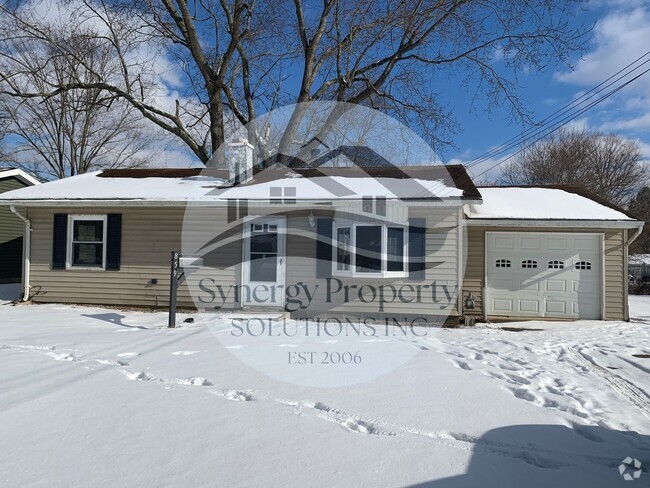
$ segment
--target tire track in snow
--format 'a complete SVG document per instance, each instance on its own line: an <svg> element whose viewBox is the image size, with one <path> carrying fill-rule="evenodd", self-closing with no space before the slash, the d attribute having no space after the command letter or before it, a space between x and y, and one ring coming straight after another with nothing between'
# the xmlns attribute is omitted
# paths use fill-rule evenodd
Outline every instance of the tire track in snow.
<svg viewBox="0 0 650 488"><path fill-rule="evenodd" d="M266 398L258 395L258 399L270 400L276 403L292 407L297 415L302 416L310 414L322 420L338 424L352 432L365 435L396 437L407 435L424 437L446 447L470 452L479 450L485 453L518 460L539 468L548 469L558 469L570 466L579 466L585 463L601 466L605 465L615 467L620 463L619 459L611 457L590 455L543 448L528 444L515 444L499 442L484 439L480 437L461 433L442 431L429 431L411 427L389 421L361 416L318 402L296 401L281 399Z"/></svg>
<svg viewBox="0 0 650 488"><path fill-rule="evenodd" d="M593 357L579 350L577 351L567 345L566 350L571 357L590 372L598 376L609 384L611 388L634 405L650 420L650 400L646 393L628 381L597 364Z"/></svg>

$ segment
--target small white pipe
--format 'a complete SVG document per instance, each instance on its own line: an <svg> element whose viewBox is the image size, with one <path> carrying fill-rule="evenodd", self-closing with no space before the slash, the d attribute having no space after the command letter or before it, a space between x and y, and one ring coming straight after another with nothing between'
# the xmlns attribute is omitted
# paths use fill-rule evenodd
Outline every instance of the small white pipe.
<svg viewBox="0 0 650 488"><path fill-rule="evenodd" d="M13 213L25 223L24 240L24 248L23 255L24 253L23 284L24 288L22 301L29 301L30 285L30 272L31 238L31 222L17 210L13 204L10 207L11 212Z"/></svg>

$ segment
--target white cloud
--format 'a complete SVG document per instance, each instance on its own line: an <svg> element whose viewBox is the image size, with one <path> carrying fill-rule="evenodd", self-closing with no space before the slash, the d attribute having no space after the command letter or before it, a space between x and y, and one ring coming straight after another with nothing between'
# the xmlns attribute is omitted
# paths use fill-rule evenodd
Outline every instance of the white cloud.
<svg viewBox="0 0 650 488"><path fill-rule="evenodd" d="M603 12L594 29L592 48L576 64L574 70L555 74L555 80L581 88L573 99L580 97L586 90L591 89L639 58L647 63L623 79L627 80L650 68L650 54L644 57L650 48L650 3L646 1L627 0L623 1L606 1L597 0L590 3L592 7ZM616 132L626 137L639 139L642 144L646 155L650 155L650 138L647 134L650 129L650 71L589 111L589 122L585 119L573 122L579 126L590 127L606 132ZM621 81L590 99L591 102L622 82Z"/></svg>
<svg viewBox="0 0 650 488"><path fill-rule="evenodd" d="M650 10L647 6L623 10L615 9L603 17L596 25L594 32L594 49L585 55L575 66L574 70L556 74L556 79L565 83L569 83L581 86L595 86L633 61L646 53L650 44ZM650 76L638 80L630 88L645 95L650 95ZM642 69L634 73L639 73Z"/></svg>

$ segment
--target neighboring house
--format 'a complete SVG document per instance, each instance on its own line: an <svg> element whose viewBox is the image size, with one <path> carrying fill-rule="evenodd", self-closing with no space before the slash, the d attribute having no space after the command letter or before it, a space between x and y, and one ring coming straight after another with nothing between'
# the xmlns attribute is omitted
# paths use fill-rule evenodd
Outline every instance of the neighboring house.
<svg viewBox="0 0 650 488"><path fill-rule="evenodd" d="M641 282L650 282L650 254L639 254L635 255L630 255L628 260L629 276L630 281Z"/></svg>
<svg viewBox="0 0 650 488"><path fill-rule="evenodd" d="M34 302L65 302L108 305L165 307L168 301L171 251L183 252L188 281L179 287L178 306L206 309L284 309L299 317L352 317L359 320L422 317L451 321L470 315L491 319L627 319L627 246L642 230L643 223L573 188L476 188L461 165L408 167L338 167L303 169L273 168L236 175L226 170L169 169L111 170L72 177L0 196L0 204L20 206L31 223L29 294Z"/></svg>
<svg viewBox="0 0 650 488"><path fill-rule="evenodd" d="M0 283L13 283L21 281L23 262L23 244L24 224L22 220L12 213L9 207L1 206L0 211ZM39 184L39 181L21 169L5 168L0 168L0 194L25 187Z"/></svg>

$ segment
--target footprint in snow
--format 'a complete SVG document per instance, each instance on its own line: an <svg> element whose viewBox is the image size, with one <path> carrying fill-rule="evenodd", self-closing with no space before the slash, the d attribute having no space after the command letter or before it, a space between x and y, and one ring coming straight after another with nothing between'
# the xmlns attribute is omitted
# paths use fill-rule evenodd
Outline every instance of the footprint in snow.
<svg viewBox="0 0 650 488"><path fill-rule="evenodd" d="M200 351L176 351L171 353L174 356L187 356L195 354L199 352Z"/></svg>
<svg viewBox="0 0 650 488"><path fill-rule="evenodd" d="M360 420L349 419L342 423L342 425L355 432L366 434L377 434L376 429L370 423L364 422Z"/></svg>
<svg viewBox="0 0 650 488"><path fill-rule="evenodd" d="M117 357L122 358L131 358L139 356L141 354L138 352L123 352L125 353L120 353L116 355Z"/></svg>
<svg viewBox="0 0 650 488"><path fill-rule="evenodd" d="M212 386L211 382L205 378L199 377L193 377L181 380L180 381L179 379L178 384L184 385L197 386Z"/></svg>
<svg viewBox="0 0 650 488"><path fill-rule="evenodd" d="M217 392L211 392L214 394L221 397L231 401L241 401L248 402L253 400L252 396L249 392L245 391L235 390L224 390Z"/></svg>
<svg viewBox="0 0 650 488"><path fill-rule="evenodd" d="M124 361L118 361L107 359L97 359L96 362L103 365L118 366L127 366L130 364Z"/></svg>
<svg viewBox="0 0 650 488"><path fill-rule="evenodd" d="M454 361L453 364L457 367L464 370L468 371L472 370L472 367L467 363L463 361Z"/></svg>
<svg viewBox="0 0 650 488"><path fill-rule="evenodd" d="M51 352L53 353L48 353L47 355L57 361L63 361L68 362L73 361L77 361L77 358L71 353L55 353Z"/></svg>
<svg viewBox="0 0 650 488"><path fill-rule="evenodd" d="M155 379L152 377L144 372L134 372L122 371L122 373L126 376L128 380L133 381L149 381Z"/></svg>

